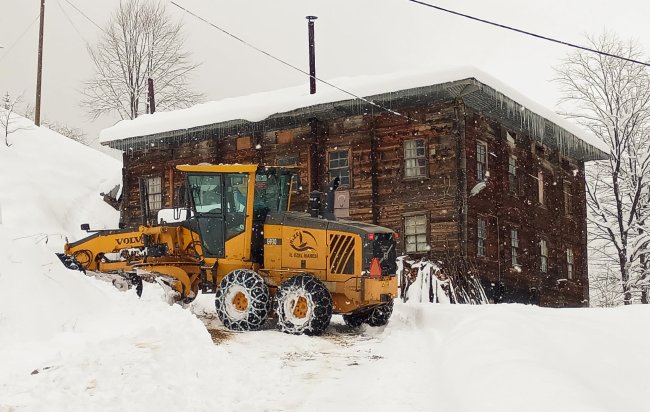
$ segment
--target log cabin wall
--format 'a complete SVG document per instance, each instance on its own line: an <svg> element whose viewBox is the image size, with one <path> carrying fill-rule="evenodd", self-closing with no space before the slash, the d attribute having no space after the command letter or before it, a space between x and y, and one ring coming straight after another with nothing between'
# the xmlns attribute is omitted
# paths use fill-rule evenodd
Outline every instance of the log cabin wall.
<svg viewBox="0 0 650 412"><path fill-rule="evenodd" d="M349 211L343 215L349 218L388 227L399 233L398 252L419 256L436 256L459 253L459 244L457 188L457 161L456 150L457 132L455 128L454 106L452 102L435 106L400 109L401 116L386 113L344 117L328 121L324 145L326 153L321 168L321 176L325 177L320 183L324 188L331 177L328 168L333 153L347 153L350 159L349 176L350 183L338 189L349 198ZM421 217L424 222L424 226L411 224ZM407 163L406 154L413 155L413 146L416 156ZM417 235L426 237L424 242L417 243ZM407 164L411 171L407 177ZM412 245L407 248L407 241Z"/></svg>
<svg viewBox="0 0 650 412"><path fill-rule="evenodd" d="M475 259L489 295L496 301L532 303L548 306L583 306L587 304L586 235L586 209L584 165L563 157L557 152L525 135L509 129L477 113L469 111L466 118L466 131L468 186L470 193L468 201L468 257ZM484 251L479 251L479 232L484 232ZM481 163L485 163L486 179L480 179ZM573 253L573 263L570 270L568 260L569 253ZM545 269L542 262L542 249L546 250ZM513 261L513 244L516 249L516 265ZM483 149L486 154L486 162L481 162ZM486 230L479 230L480 219ZM513 242L513 230L517 232Z"/></svg>

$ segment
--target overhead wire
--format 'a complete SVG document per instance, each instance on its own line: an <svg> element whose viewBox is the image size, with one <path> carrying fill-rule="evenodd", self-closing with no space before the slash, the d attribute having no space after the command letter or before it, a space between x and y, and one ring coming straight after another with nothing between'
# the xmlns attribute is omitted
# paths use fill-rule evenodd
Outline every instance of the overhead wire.
<svg viewBox="0 0 650 412"><path fill-rule="evenodd" d="M69 0L63 0L67 3L85 18L91 23L95 26L101 31L103 32L103 28L99 25L86 14Z"/></svg>
<svg viewBox="0 0 650 412"><path fill-rule="evenodd" d="M2 62L10 53L10 52L20 41L27 33L40 17L40 13L39 15L38 13L34 19L20 35L8 48L2 50L4 51L4 52L2 56L0 56L0 62Z"/></svg>
<svg viewBox="0 0 650 412"><path fill-rule="evenodd" d="M170 1L170 3L194 17L227 35L232 38L260 53L265 55L270 58L295 70L312 78L321 83L327 85L352 97L363 101L373 106L388 112L407 119L413 121L410 117L401 113L358 95L334 84L328 81L322 79L316 76L312 76L309 72L298 67L250 43L238 36L222 28L200 16L180 5L174 1Z"/></svg>
<svg viewBox="0 0 650 412"><path fill-rule="evenodd" d="M488 20L452 10L419 0L407 0L407 1L461 17L476 21L525 35L534 37L543 40L552 42L574 48L598 54L604 56L618 59L641 65L650 67L650 63L610 53L572 43L547 36L542 35L521 29L498 23Z"/></svg>
<svg viewBox="0 0 650 412"><path fill-rule="evenodd" d="M89 43L78 28L76 26L66 11L63 7L60 1L61 0L56 0L59 7L65 17L73 28L77 33L79 38L87 45L89 44Z"/></svg>

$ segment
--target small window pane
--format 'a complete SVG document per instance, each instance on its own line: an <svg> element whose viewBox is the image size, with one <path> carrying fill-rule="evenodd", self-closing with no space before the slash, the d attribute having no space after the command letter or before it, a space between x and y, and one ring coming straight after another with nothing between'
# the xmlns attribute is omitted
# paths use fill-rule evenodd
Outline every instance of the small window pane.
<svg viewBox="0 0 650 412"><path fill-rule="evenodd" d="M405 240L406 252L424 252L429 250L427 231L427 220L426 215L417 215L415 216L408 216L404 218L405 234Z"/></svg>
<svg viewBox="0 0 650 412"><path fill-rule="evenodd" d="M329 152L329 178L331 182L335 177L340 177L340 185L345 186L350 186L349 155L349 150L341 150L339 151L335 151Z"/></svg>
<svg viewBox="0 0 650 412"><path fill-rule="evenodd" d="M426 176L426 165L427 167L426 148L425 141L421 138L416 140L408 140L404 142L404 170L405 177L415 177Z"/></svg>
<svg viewBox="0 0 650 412"><path fill-rule="evenodd" d="M486 143L482 142L477 142L477 153L476 157L477 161L477 180L481 181L485 180L487 173L486 174L487 168L487 147Z"/></svg>

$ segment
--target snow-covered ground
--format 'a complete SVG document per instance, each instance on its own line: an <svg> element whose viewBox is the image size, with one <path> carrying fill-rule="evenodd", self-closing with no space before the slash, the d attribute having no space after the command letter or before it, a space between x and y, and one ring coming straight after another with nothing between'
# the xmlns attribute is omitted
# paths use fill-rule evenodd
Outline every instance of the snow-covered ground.
<svg viewBox="0 0 650 412"><path fill-rule="evenodd" d="M546 309L521 305L465 306L398 303L387 327L351 330L337 316L322 337L291 336L275 331L272 322L261 332L230 333L214 318L213 295L200 295L189 308L164 304L160 289L148 284L141 300L131 291L123 293L102 282L63 268L52 252L65 234L79 238L78 224L85 220L97 227L116 225L118 215L100 200L97 192L108 190L119 176L120 163L50 132L31 127L10 137L11 147L0 146L0 201L3 219L0 225L0 411L318 411L323 410L434 411L648 411L650 357L646 356L649 338L650 308L641 306L612 309Z"/></svg>

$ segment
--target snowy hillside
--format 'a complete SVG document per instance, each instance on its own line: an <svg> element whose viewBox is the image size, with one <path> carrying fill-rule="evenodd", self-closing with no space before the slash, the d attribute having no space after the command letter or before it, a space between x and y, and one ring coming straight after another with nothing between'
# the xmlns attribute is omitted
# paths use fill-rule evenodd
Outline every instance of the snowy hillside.
<svg viewBox="0 0 650 412"><path fill-rule="evenodd" d="M96 228L107 228L116 227L120 214L104 202L98 193L108 191L121 181L121 162L116 160L43 127L38 129L30 120L14 115L9 127L8 146L4 142L4 127L0 125L2 140L0 144L0 220L3 232L10 232L16 236L29 236L35 239L48 237L49 241L62 245L63 237L69 236L72 241L86 235L79 228L80 223L89 223Z"/></svg>
<svg viewBox="0 0 650 412"><path fill-rule="evenodd" d="M0 146L0 201L3 219L0 228L0 411L323 411L328 410L417 411L648 411L650 359L645 355L649 338L650 308L642 306L611 309L547 309L517 305L465 306L398 303L387 327L352 330L337 315L323 337L292 336L277 332L270 321L262 332L228 333L214 316L213 295L200 295L189 308L164 304L158 287L147 285L142 300L132 291L121 293L108 284L65 269L52 252L62 233L79 237L78 223L87 221L96 227L116 225L117 215L96 195L119 181L120 163L46 130L24 123L25 128L10 135L11 147Z"/></svg>

